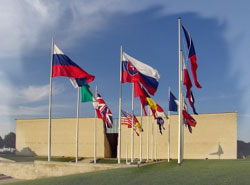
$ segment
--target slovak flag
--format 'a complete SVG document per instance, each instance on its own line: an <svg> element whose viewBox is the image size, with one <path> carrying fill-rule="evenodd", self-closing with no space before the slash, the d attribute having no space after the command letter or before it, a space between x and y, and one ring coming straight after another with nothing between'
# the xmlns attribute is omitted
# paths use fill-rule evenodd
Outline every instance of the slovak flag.
<svg viewBox="0 0 250 185"><path fill-rule="evenodd" d="M189 57L191 64L191 69L193 77L193 79L197 88L202 88L197 79L197 76L196 71L198 67L197 61L196 54L192 39L190 33L186 30L184 26L182 24L182 26L185 36L188 48Z"/></svg>
<svg viewBox="0 0 250 185"><path fill-rule="evenodd" d="M159 83L158 82L160 76L157 70L148 65L141 62L134 58L123 52L122 61L122 83L131 82L129 83L139 82L144 86L151 95L154 95L157 89Z"/></svg>
<svg viewBox="0 0 250 185"><path fill-rule="evenodd" d="M52 77L64 76L66 77L79 79L84 78L88 84L89 83L92 82L95 78L96 77L90 74L89 74L82 69L75 63L66 55L54 44L54 49L53 47L54 53L53 53L52 72Z"/></svg>

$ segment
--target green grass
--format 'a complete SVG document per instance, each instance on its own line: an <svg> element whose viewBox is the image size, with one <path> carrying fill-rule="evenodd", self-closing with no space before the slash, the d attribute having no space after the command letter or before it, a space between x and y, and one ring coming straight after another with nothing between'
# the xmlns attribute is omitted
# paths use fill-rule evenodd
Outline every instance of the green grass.
<svg viewBox="0 0 250 185"><path fill-rule="evenodd" d="M108 170L96 172L66 176L42 179L13 183L19 185L50 185L54 184L59 185L77 185L81 184L86 185L107 185L105 184L114 185L162 185L166 184L175 185L183 185L181 184L190 185L243 185L250 184L250 160L184 160L182 166L178 166L176 160L169 163L165 162L160 163L137 168L128 168Z"/></svg>
<svg viewBox="0 0 250 185"><path fill-rule="evenodd" d="M0 157L5 158L11 160L13 160L17 162L31 162L35 160L47 161L49 159L46 157L40 157L36 156L32 157L23 156L19 156L12 154L0 154ZM75 158L65 157L53 157L52 156L51 161L54 161L67 162L75 160Z"/></svg>

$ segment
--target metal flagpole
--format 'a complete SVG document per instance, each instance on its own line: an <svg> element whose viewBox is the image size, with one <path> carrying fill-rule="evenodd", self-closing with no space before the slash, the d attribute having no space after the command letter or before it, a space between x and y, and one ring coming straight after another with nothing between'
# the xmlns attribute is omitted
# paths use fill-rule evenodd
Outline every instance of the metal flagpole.
<svg viewBox="0 0 250 185"><path fill-rule="evenodd" d="M78 160L78 149L79 135L79 113L80 99L80 87L77 87L77 112L76 127L76 160L75 160L77 164Z"/></svg>
<svg viewBox="0 0 250 185"><path fill-rule="evenodd" d="M152 162L154 159L154 124L152 120Z"/></svg>
<svg viewBox="0 0 250 185"><path fill-rule="evenodd" d="M126 145L126 164L128 164L128 144L129 132L129 128L127 128L127 132Z"/></svg>
<svg viewBox="0 0 250 185"><path fill-rule="evenodd" d="M182 103L183 105L182 98L183 95L182 90L183 83L182 80L182 71L183 73L182 64L182 54L181 50L180 35L181 20L179 16L178 21L178 45L179 61L179 105L178 109L179 115L179 127L178 136L179 134L178 141L178 163L180 166L182 161L181 158L181 151L182 141L181 137L182 125L182 119L183 121L182 114Z"/></svg>
<svg viewBox="0 0 250 185"><path fill-rule="evenodd" d="M132 83L132 122L131 137L131 163L133 162L134 158L134 83Z"/></svg>
<svg viewBox="0 0 250 185"><path fill-rule="evenodd" d="M140 162L142 162L142 131L140 134ZM141 129L142 127L142 121L143 121L142 116L143 112L142 114L143 109L142 111L143 108L141 104Z"/></svg>
<svg viewBox="0 0 250 185"><path fill-rule="evenodd" d="M149 116L150 112L149 105L148 108L147 113L148 111L147 120L147 162L149 159L149 128L150 116L149 118L150 114Z"/></svg>
<svg viewBox="0 0 250 185"><path fill-rule="evenodd" d="M155 129L155 159L157 162L157 142L158 136L157 129Z"/></svg>
<svg viewBox="0 0 250 185"><path fill-rule="evenodd" d="M52 37L51 55L51 64L50 79L50 84L49 99L49 116L48 131L48 161L52 160L51 159L51 120L52 104L52 77L53 61L54 46L54 42Z"/></svg>
<svg viewBox="0 0 250 185"><path fill-rule="evenodd" d="M169 116L168 123L168 162L170 162L170 115L171 113L168 109L168 118ZM169 93L168 104L170 100L170 86L169 88Z"/></svg>
<svg viewBox="0 0 250 185"><path fill-rule="evenodd" d="M122 163L121 162L121 115L122 99L122 63L123 53L123 49L121 45L120 52L120 88L119 103L119 119L118 123L119 121L118 126L118 164Z"/></svg>
<svg viewBox="0 0 250 185"><path fill-rule="evenodd" d="M95 110L95 114L94 129L94 164L96 164L96 143L97 145L96 140L96 134L97 120L97 115ZM96 85L95 98L96 100L97 94L97 90L98 92L97 87Z"/></svg>

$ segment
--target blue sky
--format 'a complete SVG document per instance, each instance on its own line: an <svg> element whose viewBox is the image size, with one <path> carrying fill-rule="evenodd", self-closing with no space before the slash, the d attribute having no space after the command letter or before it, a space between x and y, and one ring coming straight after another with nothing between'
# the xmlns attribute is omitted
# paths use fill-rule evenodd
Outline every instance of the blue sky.
<svg viewBox="0 0 250 185"><path fill-rule="evenodd" d="M96 80L90 84L93 90L97 84L99 91L111 109L116 118L118 114L120 45L123 45L124 51L135 58L150 65L158 70L161 76L158 89L154 98L166 111L167 104L168 88L170 86L173 92L177 97L178 89L178 69L177 18L181 17L183 23L192 35L198 59L198 79L203 87L201 90L193 87L193 91L196 99L196 108L199 113L230 112L238 112L238 139L249 142L250 121L250 87L249 82L250 76L249 67L250 29L247 19L250 15L248 9L249 5L248 1L239 1L230 3L225 0L218 1L212 0L208 2L190 0L188 4L184 1L149 0L139 1L125 0L121 1L113 0L103 0L82 1L78 0L66 1L46 1L30 0L20 1L16 0L10 1L5 0L1 2L0 21L0 74L1 78L0 87L1 100L0 111L0 135L4 135L10 131L15 131L15 118L48 118L48 101L50 62L51 38L53 37L59 48L86 71L96 76ZM53 78L53 104L52 113L53 117L76 117L76 90L72 86L67 78ZM123 109L130 111L131 103L131 84L123 84ZM85 117L94 117L94 111L90 103L81 104L80 116ZM139 100L135 99L136 115L140 112Z"/></svg>

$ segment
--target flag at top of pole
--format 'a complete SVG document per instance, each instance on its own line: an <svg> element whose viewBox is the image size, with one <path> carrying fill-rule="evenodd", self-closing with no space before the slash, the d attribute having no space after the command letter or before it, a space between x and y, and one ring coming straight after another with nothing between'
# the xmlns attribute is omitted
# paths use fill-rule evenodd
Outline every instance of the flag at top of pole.
<svg viewBox="0 0 250 185"><path fill-rule="evenodd" d="M126 52L123 52L122 59L122 83L131 82L129 83L140 82L152 96L153 95L154 95L157 89L159 83L158 82L160 76L157 70L146 64L141 62L125 53Z"/></svg>
<svg viewBox="0 0 250 185"><path fill-rule="evenodd" d="M169 93L169 106L168 111L178 112L176 111L178 111L178 102L177 98L173 95L171 91Z"/></svg>
<svg viewBox="0 0 250 185"><path fill-rule="evenodd" d="M191 62L191 69L193 77L193 79L197 88L202 88L197 79L197 76L196 71L198 67L196 54L193 42L190 34L185 28L183 25L181 25L184 32L188 48L188 56Z"/></svg>
<svg viewBox="0 0 250 185"><path fill-rule="evenodd" d="M65 76L65 77L74 78L85 78L87 83L88 83L92 82L95 78L96 77L88 73L82 69L75 63L66 55L54 44L53 53L52 72L52 77Z"/></svg>

